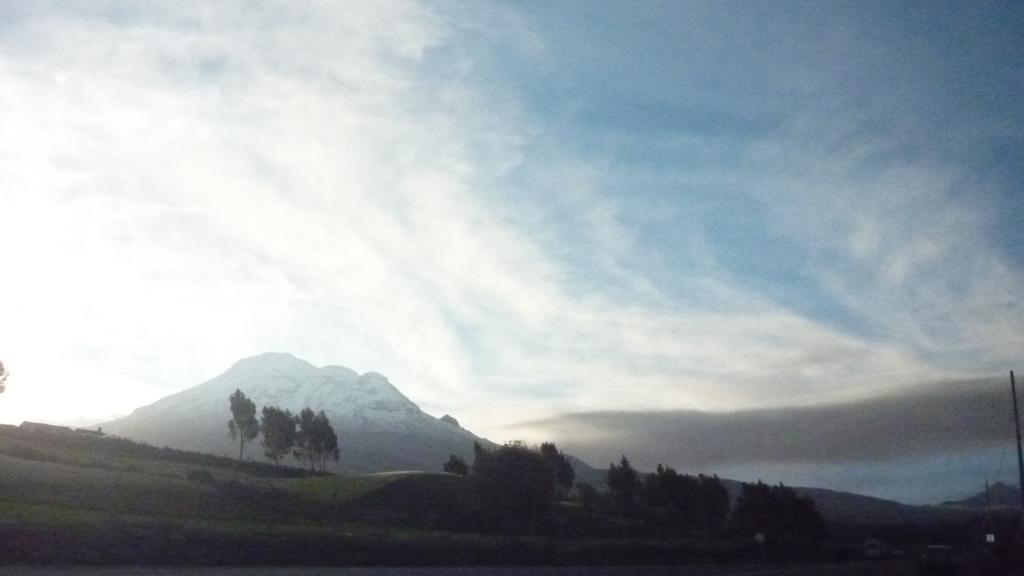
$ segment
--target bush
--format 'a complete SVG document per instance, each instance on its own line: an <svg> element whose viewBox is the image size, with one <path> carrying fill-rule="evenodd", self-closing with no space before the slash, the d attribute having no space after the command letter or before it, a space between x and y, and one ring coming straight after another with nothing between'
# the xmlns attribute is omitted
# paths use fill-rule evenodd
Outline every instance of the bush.
<svg viewBox="0 0 1024 576"><path fill-rule="evenodd" d="M448 460L443 466L443 471L452 474L460 476L467 476L469 473L469 465L462 458L455 454L451 454Z"/></svg>
<svg viewBox="0 0 1024 576"><path fill-rule="evenodd" d="M575 484L574 499L580 503L585 509L593 509L597 504L599 500L599 495L596 488L591 484L584 482L579 482Z"/></svg>
<svg viewBox="0 0 1024 576"><path fill-rule="evenodd" d="M186 479L190 481L205 485L211 485L215 484L215 479L211 471L206 469L190 469L186 474Z"/></svg>
<svg viewBox="0 0 1024 576"><path fill-rule="evenodd" d="M805 497L799 497L792 489L780 484L776 486L769 486L760 481L755 484L744 483L732 517L736 528L740 535L748 537L760 532L770 540L797 540L811 542L819 542L826 534L826 526L812 499Z"/></svg>
<svg viewBox="0 0 1024 576"><path fill-rule="evenodd" d="M672 467L665 467L659 464L656 473L645 475L642 491L643 500L647 506L662 511L665 523L679 527L709 530L719 526L729 511L729 497L726 489L717 476L692 476L679 474Z"/></svg>
<svg viewBox="0 0 1024 576"><path fill-rule="evenodd" d="M626 509L631 508L635 505L635 500L641 489L641 480L639 474L632 467L625 455L623 455L618 466L612 463L607 474L607 480L610 491L617 505Z"/></svg>
<svg viewBox="0 0 1024 576"><path fill-rule="evenodd" d="M548 459L536 450L531 449L519 442L512 442L489 453L478 446L470 477L482 504L481 520L485 527L505 531L518 531L528 528L533 529L551 513L555 502L557 490L555 473Z"/></svg>

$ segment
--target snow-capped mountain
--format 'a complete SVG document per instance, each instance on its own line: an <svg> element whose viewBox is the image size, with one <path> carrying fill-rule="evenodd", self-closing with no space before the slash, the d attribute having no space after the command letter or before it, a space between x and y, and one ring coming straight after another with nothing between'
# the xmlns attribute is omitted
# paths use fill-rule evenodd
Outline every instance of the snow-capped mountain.
<svg viewBox="0 0 1024 576"><path fill-rule="evenodd" d="M425 413L380 374L370 372L362 375L342 366L317 367L290 354L268 353L241 360L220 376L136 410L130 416L101 425L105 432L158 446L165 446L229 456L237 455L237 445L229 437L227 423L230 418L229 395L238 388L257 405L257 412L267 405L288 409L296 413L306 407L325 412L338 433L342 456L335 468L340 471L369 472L392 470L440 470L443 463L452 452L471 460L475 440L489 446L488 442L459 427L453 418L438 419ZM246 458L263 459L262 448L257 440L246 446Z"/></svg>

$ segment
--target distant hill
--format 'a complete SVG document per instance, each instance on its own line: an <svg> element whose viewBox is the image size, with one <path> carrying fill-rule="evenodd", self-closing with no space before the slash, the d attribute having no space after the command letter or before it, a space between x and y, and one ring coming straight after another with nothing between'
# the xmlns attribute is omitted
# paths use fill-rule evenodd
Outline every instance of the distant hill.
<svg viewBox="0 0 1024 576"><path fill-rule="evenodd" d="M988 494L983 490L977 494L963 500L943 502L942 506L968 508L978 510L983 510L987 507L998 508L1012 508L1019 509L1021 505L1021 498L1019 488L1015 486L1010 486L1000 481L990 486Z"/></svg>
<svg viewBox="0 0 1024 576"><path fill-rule="evenodd" d="M852 525L897 525L925 523L944 520L963 520L976 515L975 511L941 506L918 506L857 494L826 489L794 486L793 489L798 495L810 497L815 503L817 508L828 522ZM742 482L726 479L722 479L734 505L741 491Z"/></svg>

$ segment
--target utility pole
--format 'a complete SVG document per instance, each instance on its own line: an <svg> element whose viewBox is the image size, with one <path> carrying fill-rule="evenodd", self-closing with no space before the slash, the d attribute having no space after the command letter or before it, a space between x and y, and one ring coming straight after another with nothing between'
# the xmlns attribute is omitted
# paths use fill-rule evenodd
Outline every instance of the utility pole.
<svg viewBox="0 0 1024 576"><path fill-rule="evenodd" d="M1018 464L1019 472L1019 486L1021 493L1022 523L1024 521L1024 452L1022 452L1022 446L1020 420L1015 382L1013 371L1010 371L1011 385L1011 390L1013 401L1017 447Z"/></svg>

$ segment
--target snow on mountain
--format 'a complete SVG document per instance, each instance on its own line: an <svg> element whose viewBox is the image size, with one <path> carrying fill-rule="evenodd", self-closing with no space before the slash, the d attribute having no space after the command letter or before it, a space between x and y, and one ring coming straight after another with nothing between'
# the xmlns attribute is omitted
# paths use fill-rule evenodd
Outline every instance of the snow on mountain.
<svg viewBox="0 0 1024 576"><path fill-rule="evenodd" d="M241 360L220 376L136 410L130 416L102 425L106 432L151 444L225 455L237 454L237 445L229 438L227 424L230 417L228 396L238 388L256 403L258 412L263 406L272 405L297 413L305 407L325 411L339 435L341 458L335 469L344 471L367 472L405 469L438 470L451 452L470 460L474 441L491 444L467 431L424 413L381 374L370 372L361 375L343 366L317 367L290 354L268 353ZM246 447L246 458L263 459L262 449L257 440Z"/></svg>

